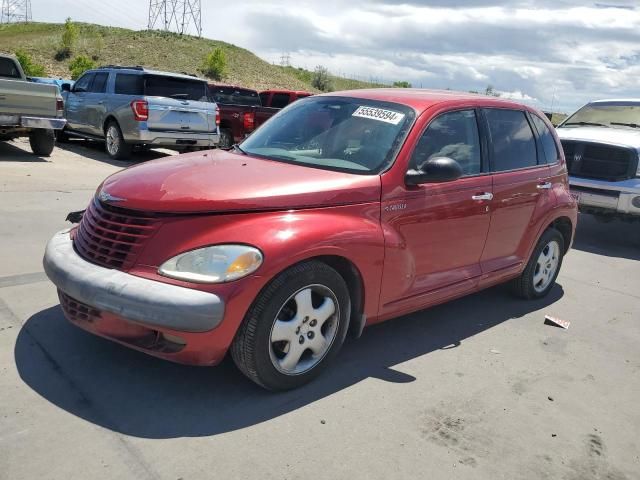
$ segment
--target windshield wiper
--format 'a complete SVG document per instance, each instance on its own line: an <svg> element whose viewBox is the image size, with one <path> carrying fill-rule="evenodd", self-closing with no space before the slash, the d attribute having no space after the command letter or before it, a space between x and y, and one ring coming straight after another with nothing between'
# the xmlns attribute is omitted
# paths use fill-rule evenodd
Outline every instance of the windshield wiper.
<svg viewBox="0 0 640 480"><path fill-rule="evenodd" d="M634 128L640 128L640 124L634 123L616 122L610 122L611 125L615 125L626 126Z"/></svg>
<svg viewBox="0 0 640 480"><path fill-rule="evenodd" d="M240 144L233 144L231 148L237 151L238 151L244 155L248 155L247 152L242 149L239 145Z"/></svg>
<svg viewBox="0 0 640 480"><path fill-rule="evenodd" d="M582 121L578 122L572 122L566 123L562 126L574 125L587 126L595 126L608 127L607 125L599 123L591 122L587 122Z"/></svg>

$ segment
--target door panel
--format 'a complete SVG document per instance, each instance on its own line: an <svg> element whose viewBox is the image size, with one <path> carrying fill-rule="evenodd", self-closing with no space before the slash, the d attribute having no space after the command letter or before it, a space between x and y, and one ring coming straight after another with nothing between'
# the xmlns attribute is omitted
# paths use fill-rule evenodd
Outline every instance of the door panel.
<svg viewBox="0 0 640 480"><path fill-rule="evenodd" d="M87 73L76 82L72 90L68 95L66 100L65 107L68 128L85 133L89 133L87 130L87 121L86 102L94 75L93 73Z"/></svg>

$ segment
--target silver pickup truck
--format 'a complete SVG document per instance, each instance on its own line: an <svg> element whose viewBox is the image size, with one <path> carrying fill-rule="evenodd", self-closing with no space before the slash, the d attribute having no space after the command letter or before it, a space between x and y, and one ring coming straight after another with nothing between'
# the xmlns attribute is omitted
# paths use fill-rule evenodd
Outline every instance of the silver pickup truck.
<svg viewBox="0 0 640 480"><path fill-rule="evenodd" d="M29 137L31 147L34 154L41 156L49 156L53 150L55 142L54 131L63 128L66 122L63 118L63 101L58 89L55 85L51 85L29 82L24 73L19 63L13 56L0 54L0 141L7 141L20 137Z"/></svg>
<svg viewBox="0 0 640 480"><path fill-rule="evenodd" d="M557 129L564 150L568 168L571 192L577 200L581 212L594 215L597 219L606 222L617 218L628 221L640 220L640 99L628 100L603 100L591 102L566 119Z"/></svg>
<svg viewBox="0 0 640 480"><path fill-rule="evenodd" d="M140 67L107 66L85 72L71 88L64 86L66 127L59 138L63 140L69 135L104 141L107 153L114 159L125 159L129 157L134 146L167 147L179 150L189 148L211 148L217 145L219 138L219 122L217 105L211 101L207 81L192 76L156 71Z"/></svg>

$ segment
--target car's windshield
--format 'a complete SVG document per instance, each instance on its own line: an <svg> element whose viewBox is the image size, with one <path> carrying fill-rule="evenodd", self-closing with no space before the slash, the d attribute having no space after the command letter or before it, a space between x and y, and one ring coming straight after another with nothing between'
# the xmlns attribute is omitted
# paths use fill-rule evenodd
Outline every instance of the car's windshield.
<svg viewBox="0 0 640 480"><path fill-rule="evenodd" d="M292 104L280 112L241 144L242 150L248 154L280 161L306 165L319 168L363 174L374 174L383 170L395 157L415 117L414 111L409 107L393 103L346 97L310 97Z"/></svg>
<svg viewBox="0 0 640 480"><path fill-rule="evenodd" d="M630 127L633 128L640 125L640 102L635 103L623 102L599 102L586 105L571 116L561 125L561 128L565 127L586 126L598 126L620 128Z"/></svg>
<svg viewBox="0 0 640 480"><path fill-rule="evenodd" d="M216 103L241 105L246 106L260 106L261 104L260 99L257 92L255 91L230 87L218 86L210 86L210 92Z"/></svg>

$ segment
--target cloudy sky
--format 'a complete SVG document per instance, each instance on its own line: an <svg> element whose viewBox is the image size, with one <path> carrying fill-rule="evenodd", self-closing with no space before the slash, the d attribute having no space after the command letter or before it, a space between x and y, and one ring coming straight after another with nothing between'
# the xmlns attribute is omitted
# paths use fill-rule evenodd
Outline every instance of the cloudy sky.
<svg viewBox="0 0 640 480"><path fill-rule="evenodd" d="M250 49L266 60L278 63L283 52L289 52L292 65L313 68L320 64L337 73L359 78L387 81L406 80L419 87L483 90L489 84L506 96L523 100L541 107L567 111L595 98L640 96L640 2L636 0L602 0L598 2L566 0L432 0L339 0L255 1L227 2L203 0L203 36L223 40ZM34 21L62 21L69 15L75 20L140 29L146 28L149 1L143 0L32 0Z"/></svg>

